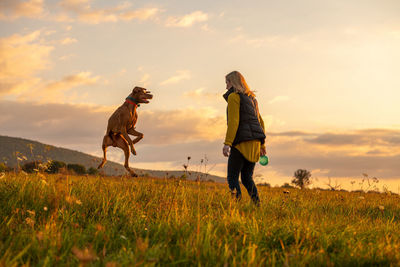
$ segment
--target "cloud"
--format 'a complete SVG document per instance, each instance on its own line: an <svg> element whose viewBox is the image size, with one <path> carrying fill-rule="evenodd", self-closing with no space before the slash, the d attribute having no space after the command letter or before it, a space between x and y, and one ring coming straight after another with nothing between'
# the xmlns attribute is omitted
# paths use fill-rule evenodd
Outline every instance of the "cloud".
<svg viewBox="0 0 400 267"><path fill-rule="evenodd" d="M146 87L150 84L149 80L151 76L149 75L151 74L145 73L144 73L142 77L139 81L139 85L144 86L142 87Z"/></svg>
<svg viewBox="0 0 400 267"><path fill-rule="evenodd" d="M48 68L50 64L50 52L55 48L51 46L43 44L38 40L41 34L40 30L24 35L20 35L16 34L9 37L1 38L0 41L0 95L11 94L20 94L26 91L40 83L41 79L34 76L37 72Z"/></svg>
<svg viewBox="0 0 400 267"><path fill-rule="evenodd" d="M141 9L128 11L120 14L120 18L123 20L127 20L128 21L136 19L141 20L147 20L152 18L156 16L160 11L158 8L143 8Z"/></svg>
<svg viewBox="0 0 400 267"><path fill-rule="evenodd" d="M219 93L215 93L207 92L206 93L205 88L198 88L198 89L190 91L187 91L183 93L183 96L188 97L193 99L194 98L201 98L205 97L210 98L216 98L220 95Z"/></svg>
<svg viewBox="0 0 400 267"><path fill-rule="evenodd" d="M42 16L44 12L44 5L43 0L32 0L28 1L10 0L2 0L0 3L0 18L9 20L13 20L22 17L34 18L38 18Z"/></svg>
<svg viewBox="0 0 400 267"><path fill-rule="evenodd" d="M368 129L351 132L341 133L311 133L299 132L267 133L267 150L271 160L271 165L280 172L285 175L292 175L295 170L299 168L304 168L309 170L322 169L326 170L326 177L356 177L364 172L380 178L400 178L400 166L397 162L400 158L400 143L398 139L400 134L400 130L376 129Z"/></svg>
<svg viewBox="0 0 400 267"><path fill-rule="evenodd" d="M255 170L266 179L290 179L295 171L300 168L312 171L315 178L334 178L347 177L352 179L360 177L362 173L368 173L371 177L375 176L381 179L400 178L400 167L398 163L400 159L400 130L392 129L366 129L352 132L334 133L316 133L299 131L267 133L267 154L270 159L269 167L259 167ZM210 160L210 165L217 164L222 172L227 161L221 154L222 144L226 128L226 122L224 116L216 116L216 112L211 109L192 109L188 108L177 110L139 110L139 118L136 129L144 134L144 138L136 146L139 156L131 157L132 161L145 163L153 162L155 167L157 162L173 162L177 166L188 156L198 159L202 158L206 153ZM0 101L0 134L5 135L22 137L95 154L101 156L100 146L106 127L108 118L116 108L90 105L52 104L47 103L41 104L29 102ZM112 153L119 162L123 154L119 150L111 148Z"/></svg>
<svg viewBox="0 0 400 267"><path fill-rule="evenodd" d="M64 45L68 45L74 43L75 43L78 41L74 38L72 38L68 37L60 41L60 44Z"/></svg>
<svg viewBox="0 0 400 267"><path fill-rule="evenodd" d="M204 22L208 20L208 14L205 13L201 11L195 11L191 13L180 17L176 16L171 16L167 18L166 25L168 27L182 27L184 28L193 26L196 23L200 22Z"/></svg>
<svg viewBox="0 0 400 267"><path fill-rule="evenodd" d="M104 22L115 22L123 20L123 21L140 20L147 20L155 18L161 11L159 8L152 7L146 8L132 9L128 9L130 6L130 4L125 4L103 8L96 8L91 5L92 0L63 0L59 3L61 7L68 12L73 14L73 16L76 16L78 20L85 23L94 24L98 24Z"/></svg>
<svg viewBox="0 0 400 267"><path fill-rule="evenodd" d="M46 80L39 77L38 73L51 67L50 57L50 53L55 47L47 45L40 38L42 35L40 31L36 31L25 35L14 35L0 39L0 96L12 96L16 97L20 100L43 101L57 102L65 100L63 93L78 86L95 84L101 78L98 76L94 76L88 71L79 72L74 74L66 75L59 80L51 81ZM75 39L67 38L60 42L66 44L76 41Z"/></svg>
<svg viewBox="0 0 400 267"><path fill-rule="evenodd" d="M187 80L191 78L191 74L189 70L180 70L175 73L177 74L160 83L160 85L163 85L174 84L178 83L183 80Z"/></svg>
<svg viewBox="0 0 400 267"><path fill-rule="evenodd" d="M238 33L233 37L229 39L230 44L231 43L236 43L245 44L255 48L262 48L268 46L282 46L283 44L287 45L294 44L299 42L299 40L297 36L274 35L270 35L258 37L253 37L243 33L241 27L239 27L236 29Z"/></svg>
<svg viewBox="0 0 400 267"><path fill-rule="evenodd" d="M64 92L77 87L87 85L91 85L96 84L99 80L101 76L93 76L91 72L78 72L80 73L65 76L61 79L57 81L51 81L41 85L36 90L34 89L29 93L23 96L20 96L20 99L27 99L27 97L31 99L34 96L36 100L44 101L49 102L65 102Z"/></svg>
<svg viewBox="0 0 400 267"><path fill-rule="evenodd" d="M139 113L140 118L137 125L137 130L145 132L146 139L145 143L154 144L163 144L182 143L203 140L207 140L211 141L224 138L226 123L224 116L216 116L214 109L204 108L199 109L189 108L185 109L165 111L160 110L150 111L144 111Z"/></svg>
<svg viewBox="0 0 400 267"><path fill-rule="evenodd" d="M77 105L57 103L41 103L6 101L0 101L0 134L23 137L46 141L60 145L80 144L88 142L98 147L96 139L101 139L106 129L108 119L117 107L110 107L87 105ZM226 123L224 118L216 116L214 110L205 108L201 109L190 109L186 109L165 111L165 110L139 111L139 118L135 129L144 133L145 137L140 144L157 145L163 145L192 142L202 140L218 140L223 138ZM27 133L22 136L21 133Z"/></svg>
<svg viewBox="0 0 400 267"><path fill-rule="evenodd" d="M307 140L307 142L322 145L328 145L341 146L354 145L372 147L400 147L400 132L396 130L386 129L369 129L367 130L361 130L349 133L326 133Z"/></svg>
<svg viewBox="0 0 400 267"><path fill-rule="evenodd" d="M291 99L287 96L277 96L275 97L267 103L272 104L282 102L284 102L289 100Z"/></svg>

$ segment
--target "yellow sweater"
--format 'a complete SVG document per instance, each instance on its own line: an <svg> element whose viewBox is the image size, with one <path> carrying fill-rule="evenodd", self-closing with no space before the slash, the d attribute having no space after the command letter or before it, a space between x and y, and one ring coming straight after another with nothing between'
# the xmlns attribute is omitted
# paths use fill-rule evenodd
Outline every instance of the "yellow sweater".
<svg viewBox="0 0 400 267"><path fill-rule="evenodd" d="M231 146L235 138L237 130L239 125L240 105L240 97L236 92L229 94L228 101L228 126L225 140L224 144ZM258 162L260 155L260 148L263 147L265 148L265 144L261 146L261 141L257 140L248 141L242 142L236 145L235 146L248 161L253 162ZM258 119L265 133L264 123L260 115L259 115Z"/></svg>

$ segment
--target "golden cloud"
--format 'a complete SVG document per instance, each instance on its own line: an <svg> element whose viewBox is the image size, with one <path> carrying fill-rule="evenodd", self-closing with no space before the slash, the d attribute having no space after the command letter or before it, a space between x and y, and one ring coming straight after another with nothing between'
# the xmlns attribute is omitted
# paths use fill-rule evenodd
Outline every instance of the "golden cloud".
<svg viewBox="0 0 400 267"><path fill-rule="evenodd" d="M33 100L38 101L41 103L47 102L48 103L64 103L68 101L73 101L77 96L76 94L69 97L64 96L66 92L74 88L81 86L86 86L96 84L100 78L100 76L94 76L89 72L78 72L80 73L65 76L61 79L56 81L42 81L35 86L36 87L31 86L23 94L18 95L18 100L21 101Z"/></svg>
<svg viewBox="0 0 400 267"><path fill-rule="evenodd" d="M13 20L22 17L35 18L42 17L44 10L44 5L43 0L32 0L28 1L10 0L2 0L0 6L2 11L0 11L0 18L4 19Z"/></svg>
<svg viewBox="0 0 400 267"><path fill-rule="evenodd" d="M168 27L182 27L184 28L193 26L196 23L200 22L204 22L208 20L208 14L205 13L201 11L195 11L191 13L180 17L178 16L172 16L167 18L166 25Z"/></svg>
<svg viewBox="0 0 400 267"><path fill-rule="evenodd" d="M74 38L72 38L68 37L60 41L60 44L64 45L68 45L74 43L75 43L78 41Z"/></svg>
<svg viewBox="0 0 400 267"><path fill-rule="evenodd" d="M0 95L13 93L14 94L20 94L29 89L28 86L36 86L42 79L33 76L39 71L46 69L50 65L49 56L54 47L42 44L38 40L41 31L36 31L26 35L20 35L16 34L9 37L3 38L0 39Z"/></svg>
<svg viewBox="0 0 400 267"><path fill-rule="evenodd" d="M359 177L363 173L380 178L399 178L400 168L399 162L400 158L400 129L367 129L357 131L338 133L316 133L296 131L289 132L267 133L266 145L270 163L267 168L258 168L257 173L267 173L279 177L291 177L296 169L302 168L313 172L313 176L317 178L326 177ZM225 114L218 114L212 109L150 110L143 110L139 110L139 118L137 126L137 130L144 133L144 138L137 146L138 156L132 160L143 162L162 162L167 161L178 162L188 156L200 158L207 154L212 164L226 163L226 158L222 157L221 150L226 127ZM0 129L1 135L18 136L76 149L81 151L101 153L101 141L105 131L108 119L116 107L108 107L84 105L58 104L41 104L29 102L0 101ZM370 151L355 155L354 151L358 151L361 147L369 147ZM387 149L378 153L374 150Z"/></svg>
<svg viewBox="0 0 400 267"><path fill-rule="evenodd" d="M160 85L163 85L174 84L178 83L183 80L187 80L191 78L191 74L189 70L178 70L175 75L161 82Z"/></svg>
<svg viewBox="0 0 400 267"><path fill-rule="evenodd" d="M125 21L138 20L146 20L154 18L161 10L154 7L134 9L128 9L131 5L126 4L104 8L96 8L92 7L90 0L64 0L60 2L60 6L69 12L76 16L79 21L91 24L98 24L102 22L116 22L121 20Z"/></svg>
<svg viewBox="0 0 400 267"><path fill-rule="evenodd" d="M205 88L202 87L191 91L187 91L183 93L183 96L188 97L193 99L194 98L204 98L202 97L212 98L214 99L221 95L218 93L213 93L205 91Z"/></svg>
<svg viewBox="0 0 400 267"><path fill-rule="evenodd" d="M36 75L38 72L48 68L50 65L50 52L55 48L45 44L39 39L41 35L41 31L37 31L24 35L20 35L16 34L5 38L0 39L0 96L9 95L17 96L21 100L27 99L53 102L64 98L62 94L69 89L84 85L91 85L96 83L101 78L98 76L94 76L89 72L81 72L71 75L67 75L58 81L46 81ZM66 38L64 43L72 42L75 40Z"/></svg>

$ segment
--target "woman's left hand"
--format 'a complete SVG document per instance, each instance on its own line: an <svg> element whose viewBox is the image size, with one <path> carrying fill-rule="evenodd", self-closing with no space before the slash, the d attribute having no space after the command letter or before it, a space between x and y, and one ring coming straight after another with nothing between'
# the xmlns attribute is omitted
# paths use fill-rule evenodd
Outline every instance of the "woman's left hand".
<svg viewBox="0 0 400 267"><path fill-rule="evenodd" d="M261 147L260 150L260 154L261 156L265 156L266 154L266 148L265 147Z"/></svg>

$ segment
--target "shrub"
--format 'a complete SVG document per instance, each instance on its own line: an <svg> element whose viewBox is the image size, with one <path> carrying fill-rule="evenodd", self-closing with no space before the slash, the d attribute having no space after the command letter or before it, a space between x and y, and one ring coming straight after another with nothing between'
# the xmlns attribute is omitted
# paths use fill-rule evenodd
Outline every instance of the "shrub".
<svg viewBox="0 0 400 267"><path fill-rule="evenodd" d="M68 170L71 171L72 171L77 174L80 175L86 174L86 169L83 165L77 164L68 164L67 167Z"/></svg>
<svg viewBox="0 0 400 267"><path fill-rule="evenodd" d="M4 172L9 171L9 169L4 163L0 163L0 172Z"/></svg>
<svg viewBox="0 0 400 267"><path fill-rule="evenodd" d="M95 167L90 167L87 171L88 174L91 175L97 175L99 173L98 169L94 168Z"/></svg>
<svg viewBox="0 0 400 267"><path fill-rule="evenodd" d="M41 161L33 161L31 162L26 163L22 166L22 170L28 173L33 173L38 171L39 170L39 166L43 165Z"/></svg>
<svg viewBox="0 0 400 267"><path fill-rule="evenodd" d="M48 166L46 172L49 173L53 174L58 173L59 173L59 172L61 168L65 168L66 167L66 163L65 163L61 161L57 161L53 160L55 161L51 161Z"/></svg>
<svg viewBox="0 0 400 267"><path fill-rule="evenodd" d="M289 184L289 183L285 183L280 187L285 188L295 188Z"/></svg>

